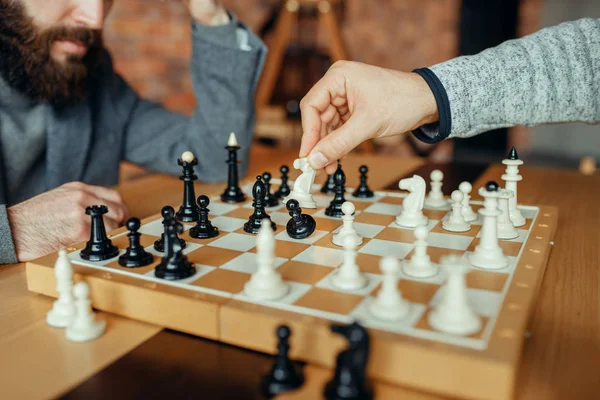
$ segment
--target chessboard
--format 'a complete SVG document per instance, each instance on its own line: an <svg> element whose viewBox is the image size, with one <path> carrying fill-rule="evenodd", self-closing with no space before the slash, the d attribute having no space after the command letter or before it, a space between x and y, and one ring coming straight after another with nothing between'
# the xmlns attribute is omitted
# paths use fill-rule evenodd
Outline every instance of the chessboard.
<svg viewBox="0 0 600 400"><path fill-rule="evenodd" d="M153 264L135 269L121 267L115 258L100 262L82 260L79 253L85 243L66 249L75 271L75 281L85 279L90 286L92 303L97 309L194 335L266 353L274 353L274 333L278 325L287 324L292 330L292 358L327 367L334 366L336 353L344 347L344 340L330 331L330 324L358 322L368 329L371 339L368 374L377 380L456 397L498 399L511 398L527 329L551 249L557 225L557 211L554 207L518 205L527 223L518 229L519 238L499 241L510 262L507 268L496 270L472 269L466 277L468 299L483 320L481 331L466 337L439 332L428 325L427 316L443 294L447 276L444 270L431 278L417 279L401 273L399 287L403 297L411 303L410 314L398 322L383 322L372 316L367 306L380 289L382 277L379 267L381 257L392 256L401 261L409 259L414 251L414 232L394 224L406 194L397 192L375 192L375 197L363 199L353 197L349 189L345 198L356 206L354 227L364 240L358 249L356 261L370 283L356 292L342 292L330 283L330 277L343 262L344 250L332 243L332 235L343 225L340 219L326 216L324 211L333 197L313 190L317 208L302 210L316 220L316 231L306 239L291 239L284 228L290 217L283 204L266 209L275 225L275 252L277 269L292 288L286 296L276 301L261 301L244 295L244 286L256 269L256 236L245 232L242 227L252 212L251 186L243 186L249 200L236 204L223 203L218 196L211 197L210 220L221 232L211 239L195 239L189 236L189 223L181 236L187 243L184 253L196 267L195 275L179 281L164 281L153 276L161 255L152 246L163 232L162 218L158 214L144 220L140 229L142 245L156 256ZM428 254L436 264L444 255L455 254L462 257L473 251L478 242L482 222L479 218L468 232L452 233L441 228L450 211L424 208L428 220ZM28 290L57 298L53 268L58 255L52 254L27 264ZM127 230L122 228L110 233L111 240L123 253L128 244ZM482 202L470 201L475 212L482 207Z"/></svg>

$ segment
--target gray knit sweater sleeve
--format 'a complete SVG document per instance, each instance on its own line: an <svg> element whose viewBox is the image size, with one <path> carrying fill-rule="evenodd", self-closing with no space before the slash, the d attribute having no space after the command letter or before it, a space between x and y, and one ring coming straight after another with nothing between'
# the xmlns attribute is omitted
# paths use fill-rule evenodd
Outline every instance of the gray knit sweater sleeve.
<svg viewBox="0 0 600 400"><path fill-rule="evenodd" d="M576 122L595 123L600 122L600 19L581 19L541 30L534 34L518 39L509 41L475 55L459 57L429 68L435 77L427 80L433 90L432 79L443 86L436 95L438 109L446 103L448 123L444 124L440 110L440 123L420 128L421 133L435 141L451 137L468 137L494 129L519 125L531 126L547 123Z"/></svg>

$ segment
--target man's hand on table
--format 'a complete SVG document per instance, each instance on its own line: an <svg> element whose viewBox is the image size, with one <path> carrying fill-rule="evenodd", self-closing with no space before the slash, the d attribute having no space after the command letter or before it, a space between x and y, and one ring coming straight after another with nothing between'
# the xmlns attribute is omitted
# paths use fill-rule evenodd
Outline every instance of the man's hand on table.
<svg viewBox="0 0 600 400"><path fill-rule="evenodd" d="M402 134L427 123L435 122L438 118L436 101L428 85L418 74L401 72L354 62L336 62L326 74L308 93L302 100L300 105L302 117L303 133L300 157L308 157L310 165L315 169L326 167L326 173L332 174L336 168L336 162L364 141L374 138Z"/></svg>
<svg viewBox="0 0 600 400"><path fill-rule="evenodd" d="M188 7L193 18L203 25L220 25L227 24L230 20L228 13L218 0L184 0Z"/></svg>
<svg viewBox="0 0 600 400"><path fill-rule="evenodd" d="M89 216L85 214L85 207L93 205L106 205L110 211L104 216L104 221L107 231L115 230L128 216L128 210L119 193L112 189L88 185L78 182L72 182L42 194L8 208L7 210L17 254L17 258L21 262L29 261L60 249L89 239L91 220Z"/></svg>

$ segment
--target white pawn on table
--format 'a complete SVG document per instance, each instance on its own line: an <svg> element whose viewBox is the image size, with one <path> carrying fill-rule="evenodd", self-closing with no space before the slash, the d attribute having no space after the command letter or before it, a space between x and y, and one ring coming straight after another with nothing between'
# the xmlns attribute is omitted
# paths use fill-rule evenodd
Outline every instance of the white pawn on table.
<svg viewBox="0 0 600 400"><path fill-rule="evenodd" d="M331 284L338 289L345 291L353 291L358 290L364 287L368 284L368 279L360 270L356 262L356 248L354 240L350 237L346 237L343 242L344 252L344 259L342 264L331 276Z"/></svg>
<svg viewBox="0 0 600 400"><path fill-rule="evenodd" d="M465 219L463 215L463 207L462 203L463 197L463 193L459 190L453 191L451 196L452 202L452 210L448 218L442 222L442 229L452 232L466 232L470 230L471 226Z"/></svg>
<svg viewBox="0 0 600 400"><path fill-rule="evenodd" d="M402 271L408 276L416 278L426 278L434 276L438 273L438 266L432 262L427 252L428 244L427 240L429 232L426 226L420 226L414 229L415 242L413 254L409 260L403 261L402 267Z"/></svg>
<svg viewBox="0 0 600 400"><path fill-rule="evenodd" d="M59 328L65 328L72 322L76 313L75 302L72 291L73 287L73 268L65 250L59 250L58 258L55 264L54 270L56 283L56 289L59 294L58 300L54 301L52 309L47 313L46 320L48 325Z"/></svg>
<svg viewBox="0 0 600 400"><path fill-rule="evenodd" d="M402 179L399 183L399 188L410 192L403 201L401 214L396 217L396 224L402 227L409 228L414 228L421 225L427 225L428 221L427 217L423 213L423 209L425 196L426 186L425 182L422 177L415 175L411 178Z"/></svg>
<svg viewBox="0 0 600 400"><path fill-rule="evenodd" d="M334 234L332 238L332 242L336 245L342 247L344 242L345 238L349 237L353 240L353 244L355 247L359 246L363 243L363 239L356 231L353 224L354 218L355 207L353 203L347 201L342 204L342 211L344 215L342 216L343 224L338 233Z"/></svg>
<svg viewBox="0 0 600 400"><path fill-rule="evenodd" d="M431 172L430 177L430 183L431 189L426 199L425 200L424 205L429 208L440 209L448 209L449 207L448 201L445 198L442 189L444 175L442 171L436 169Z"/></svg>
<svg viewBox="0 0 600 400"><path fill-rule="evenodd" d="M472 190L472 186L468 181L463 181L459 186L459 190L463 193L462 208L462 214L466 222L475 222L478 218L477 214L474 212L470 204L470 198L471 198L470 194Z"/></svg>
<svg viewBox="0 0 600 400"><path fill-rule="evenodd" d="M77 342L81 342L93 340L99 337L105 332L106 326L106 321L102 320L97 320L91 306L90 293L89 285L84 281L76 283L73 288L73 292L75 299L76 314L72 321L66 329L66 338L71 341Z"/></svg>
<svg viewBox="0 0 600 400"><path fill-rule="evenodd" d="M396 258L388 256L381 259L380 264L380 268L383 275L382 286L376 297L369 302L369 312L379 320L388 321L397 321L406 317L411 308L410 303L402 297L401 293L398 287L399 263Z"/></svg>

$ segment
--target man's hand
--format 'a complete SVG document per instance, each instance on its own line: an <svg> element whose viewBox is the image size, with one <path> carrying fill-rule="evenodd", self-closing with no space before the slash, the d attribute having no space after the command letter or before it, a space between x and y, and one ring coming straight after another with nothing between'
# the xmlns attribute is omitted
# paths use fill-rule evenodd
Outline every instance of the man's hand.
<svg viewBox="0 0 600 400"><path fill-rule="evenodd" d="M335 172L336 162L361 143L372 138L401 134L438 119L436 101L427 83L417 73L406 73L353 62L342 61L334 64L325 75L309 92L300 103L302 117L303 133L300 157L309 157L309 162L314 169L326 168L328 174Z"/></svg>
<svg viewBox="0 0 600 400"><path fill-rule="evenodd" d="M89 239L91 220L85 213L85 207L93 205L106 205L110 211L104 215L104 221L107 231L115 230L128 216L128 210L119 193L111 189L76 182L69 183L50 191L8 208L7 210L17 254L18 261L22 262L31 260L68 246Z"/></svg>
<svg viewBox="0 0 600 400"><path fill-rule="evenodd" d="M202 24L209 25L220 25L227 24L230 20L229 16L219 0L187 0L183 1L188 5L192 17Z"/></svg>

